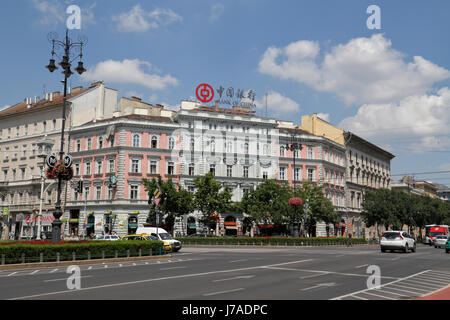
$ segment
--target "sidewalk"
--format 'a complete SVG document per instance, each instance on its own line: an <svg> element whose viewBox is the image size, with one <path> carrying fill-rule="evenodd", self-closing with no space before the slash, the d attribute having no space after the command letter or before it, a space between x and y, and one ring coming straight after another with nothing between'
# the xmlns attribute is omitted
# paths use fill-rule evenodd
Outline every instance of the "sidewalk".
<svg viewBox="0 0 450 320"><path fill-rule="evenodd" d="M440 290L434 292L423 297L416 299L417 300L450 300L450 285L448 285L448 286Z"/></svg>

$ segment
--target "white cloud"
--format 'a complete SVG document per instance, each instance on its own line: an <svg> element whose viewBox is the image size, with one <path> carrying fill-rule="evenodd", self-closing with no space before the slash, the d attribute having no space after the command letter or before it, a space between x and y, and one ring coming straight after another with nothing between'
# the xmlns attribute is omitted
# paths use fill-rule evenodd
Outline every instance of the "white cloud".
<svg viewBox="0 0 450 320"><path fill-rule="evenodd" d="M424 136L450 134L450 88L444 87L435 94L431 95L416 95L405 98L398 103L374 104L368 104L361 106L355 115L344 119L339 125L345 129L353 131L356 133L360 132L367 136L388 136L393 134L396 136Z"/></svg>
<svg viewBox="0 0 450 320"><path fill-rule="evenodd" d="M267 106L270 111L276 115L281 115L300 111L300 105L293 100L275 91L268 92L267 101ZM265 96L258 100L258 98L255 102L258 108L261 112L265 112L266 100Z"/></svg>
<svg viewBox="0 0 450 320"><path fill-rule="evenodd" d="M318 113L317 116L323 120L328 121L326 122L330 122L330 114L328 113Z"/></svg>
<svg viewBox="0 0 450 320"><path fill-rule="evenodd" d="M220 3L217 3L211 6L211 12L210 19L208 19L212 22L216 21L220 18L224 11L224 5Z"/></svg>
<svg viewBox="0 0 450 320"><path fill-rule="evenodd" d="M122 83L140 85L150 89L159 90L165 89L169 86L173 86L178 85L179 81L170 75L161 76L157 74L153 73L155 68L148 62L137 59L132 60L126 59L122 61L109 60L98 63L97 65L82 76L85 81L93 81L102 80L111 83Z"/></svg>
<svg viewBox="0 0 450 320"><path fill-rule="evenodd" d="M174 12L170 9L160 9L158 8L152 11L145 11L140 5L136 5L128 12L123 13L112 17L112 20L117 23L117 29L122 32L145 32L151 29L157 29L162 26L165 26L171 23L178 21L182 21L184 19L182 17Z"/></svg>
<svg viewBox="0 0 450 320"><path fill-rule="evenodd" d="M403 54L391 48L391 41L387 39L381 34L376 34L369 38L360 38L352 39L348 43L338 45L332 48L330 52L325 54L321 62L318 62L320 49L318 42L310 41L300 41L294 42L283 48L269 47L262 57L259 63L259 72L282 79L289 80L305 84L319 91L334 93L347 104L357 104L382 103L398 101L411 95L427 93L435 83L450 78L450 71L436 65L420 56L415 56L411 62L406 62Z"/></svg>

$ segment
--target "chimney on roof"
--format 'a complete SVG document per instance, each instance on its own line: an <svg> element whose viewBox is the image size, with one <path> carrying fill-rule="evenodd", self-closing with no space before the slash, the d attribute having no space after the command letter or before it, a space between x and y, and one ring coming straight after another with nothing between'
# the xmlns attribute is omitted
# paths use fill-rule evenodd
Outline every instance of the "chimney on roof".
<svg viewBox="0 0 450 320"><path fill-rule="evenodd" d="M55 97L55 98L60 96L60 92L58 91L54 92L53 93L53 97Z"/></svg>
<svg viewBox="0 0 450 320"><path fill-rule="evenodd" d="M156 108L158 108L163 109L164 107L164 106L160 104L156 104Z"/></svg>
<svg viewBox="0 0 450 320"><path fill-rule="evenodd" d="M45 100L48 101L49 99L49 93L45 93Z"/></svg>
<svg viewBox="0 0 450 320"><path fill-rule="evenodd" d="M72 92L75 93L82 90L84 88L82 86L78 86L73 88L72 87Z"/></svg>
<svg viewBox="0 0 450 320"><path fill-rule="evenodd" d="M215 110L218 111L219 107L219 100L216 100L215 103Z"/></svg>
<svg viewBox="0 0 450 320"><path fill-rule="evenodd" d="M40 101L40 97L39 96L35 96L34 99L34 103L36 104Z"/></svg>
<svg viewBox="0 0 450 320"><path fill-rule="evenodd" d="M104 81L98 81L96 82L91 84L90 87L90 88L94 87L99 86L104 83L102 82Z"/></svg>

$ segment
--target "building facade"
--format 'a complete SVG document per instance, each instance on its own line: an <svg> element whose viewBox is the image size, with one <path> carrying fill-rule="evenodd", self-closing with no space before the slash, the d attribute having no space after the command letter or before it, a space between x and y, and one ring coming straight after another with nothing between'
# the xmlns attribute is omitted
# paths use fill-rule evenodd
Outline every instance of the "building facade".
<svg viewBox="0 0 450 320"><path fill-rule="evenodd" d="M0 209L2 207L1 238L5 240L9 237L17 239L35 236L38 213L42 212L40 219L43 231L50 230L57 196L57 187L54 181L45 179L45 157L50 154L58 155L61 143L63 97L60 92L47 93L43 99L39 97L27 98L23 102L3 110L0 113ZM66 131L70 131L73 125L84 122L87 117L86 110L99 110L88 114L90 118L111 115L116 107L117 94L116 90L108 89L101 82L93 84L87 88L78 87L71 89L67 97L68 105L66 116ZM68 152L68 134L66 137L64 152ZM62 206L66 199L62 196Z"/></svg>
<svg viewBox="0 0 450 320"><path fill-rule="evenodd" d="M232 201L240 201L245 193L253 189L265 179L273 179L293 185L294 179L298 185L304 180L312 181L324 185L326 195L341 211L344 206L345 149L340 145L323 137L319 137L298 129L291 123L256 116L251 110L243 108L226 109L202 106L194 102L183 101L178 112L172 113L159 107L145 109L133 103L134 114L122 115L118 113L116 117L86 124L72 129L70 147L74 162L75 179L69 189L66 211L67 219L70 223L70 233L86 235L114 232L120 235L134 232L137 227L146 223L148 215L148 195L143 188L142 178L151 179L160 176L164 179L170 178L187 190L195 193L194 178L212 172L218 181L232 190ZM242 235L247 232L253 234L258 231L258 226L246 226L246 217L241 214L230 213L220 215L218 227L213 232L219 235ZM181 235L209 232L200 222L201 212L196 212L177 219L173 233ZM294 153L285 149L294 139L302 145L302 150ZM325 236L327 227L319 224L316 235ZM76 192L76 182L83 180L83 192ZM117 185L111 185L111 176L117 177Z"/></svg>
<svg viewBox="0 0 450 320"><path fill-rule="evenodd" d="M327 138L337 143L345 148L345 190L344 209L341 215L341 223L335 227L339 227L343 235L350 233L357 237L373 238L378 236L379 230L375 227L367 227L361 217L363 196L367 190L374 190L380 188L391 188L390 162L395 156L388 152L351 132L347 132L335 126L320 118L316 113L311 116L303 116L300 128L313 134Z"/></svg>

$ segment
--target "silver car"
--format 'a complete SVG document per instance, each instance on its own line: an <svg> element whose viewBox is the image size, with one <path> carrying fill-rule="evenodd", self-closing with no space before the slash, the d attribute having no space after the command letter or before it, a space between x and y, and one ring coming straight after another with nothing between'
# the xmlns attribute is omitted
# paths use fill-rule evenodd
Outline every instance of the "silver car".
<svg viewBox="0 0 450 320"><path fill-rule="evenodd" d="M434 241L434 247L437 248L445 248L446 243L448 238L446 235L437 235Z"/></svg>

